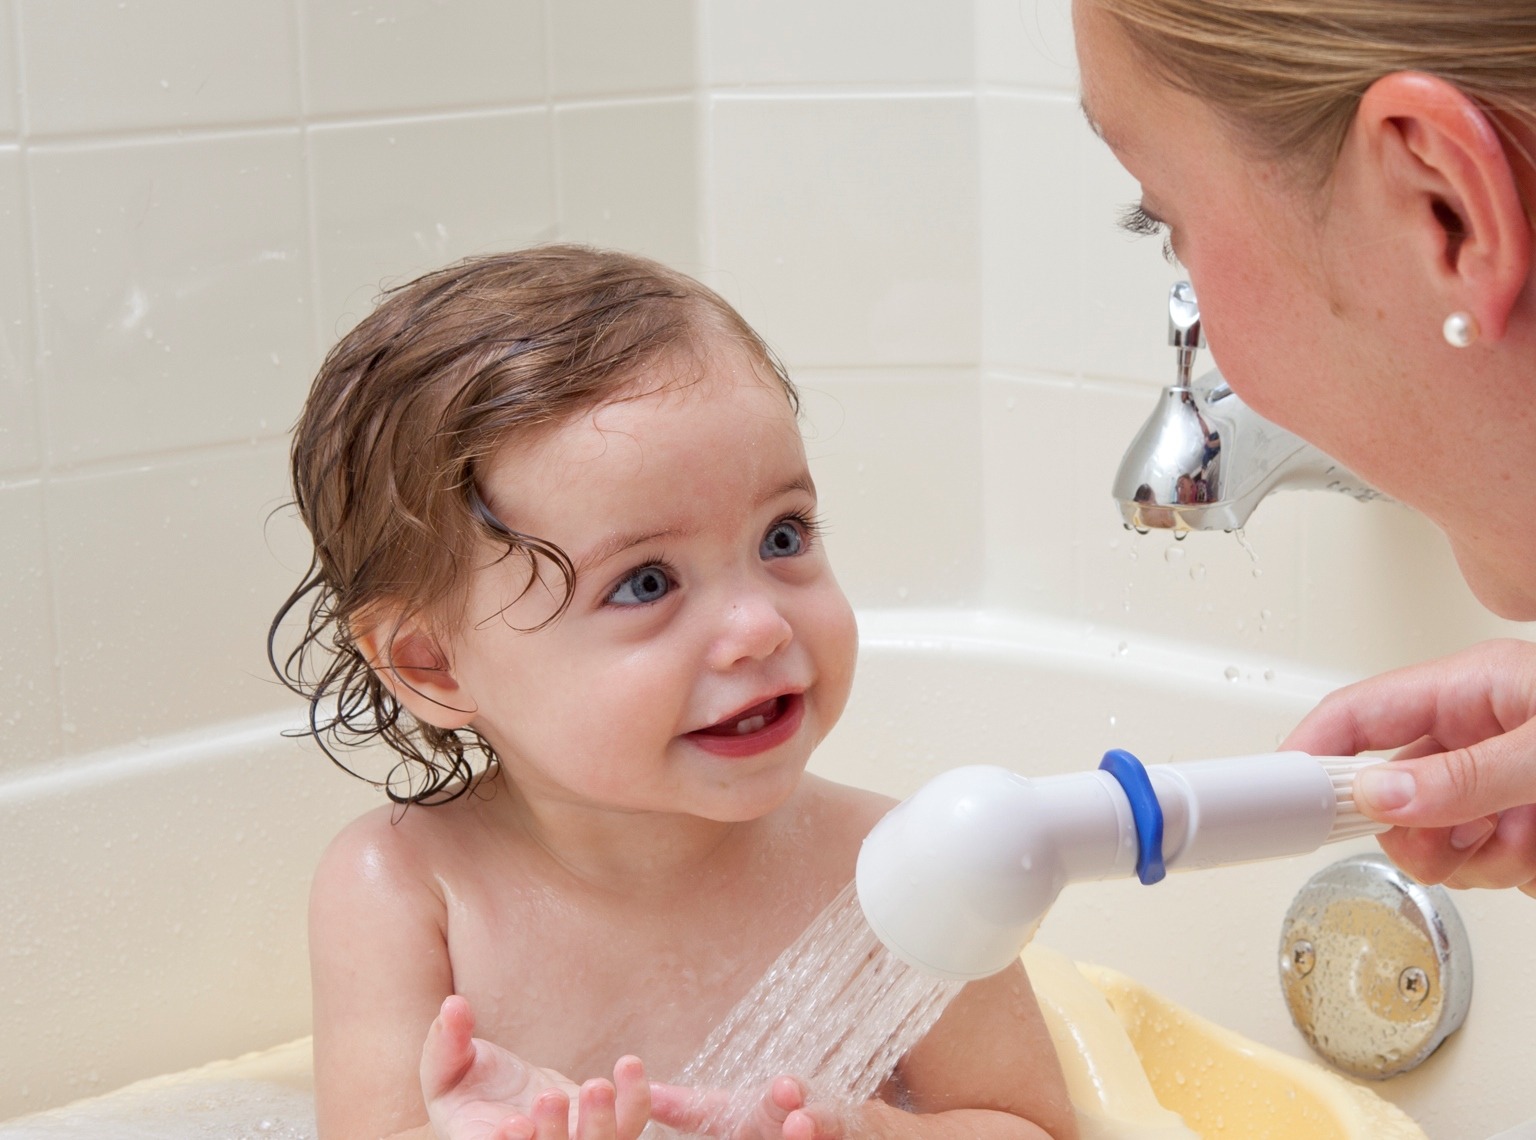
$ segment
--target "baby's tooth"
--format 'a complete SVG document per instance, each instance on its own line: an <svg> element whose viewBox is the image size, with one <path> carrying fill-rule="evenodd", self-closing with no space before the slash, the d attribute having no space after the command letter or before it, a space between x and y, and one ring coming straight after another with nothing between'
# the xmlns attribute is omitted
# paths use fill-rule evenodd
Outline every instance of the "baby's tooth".
<svg viewBox="0 0 1536 1140"><path fill-rule="evenodd" d="M766 723L766 716L759 715L741 720L737 723L736 730L737 735L745 735L760 730Z"/></svg>

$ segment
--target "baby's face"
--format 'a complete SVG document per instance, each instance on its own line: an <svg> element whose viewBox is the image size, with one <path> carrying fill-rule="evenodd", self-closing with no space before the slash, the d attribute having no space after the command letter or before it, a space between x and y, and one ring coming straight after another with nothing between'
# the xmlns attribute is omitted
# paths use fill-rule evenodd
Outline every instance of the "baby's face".
<svg viewBox="0 0 1536 1140"><path fill-rule="evenodd" d="M547 584L528 586L526 562L510 558L477 572L463 629L449 649L454 677L477 712L472 723L493 745L519 791L635 811L683 812L716 820L756 819L788 798L813 748L835 724L849 693L856 651L855 622L815 532L816 497L795 418L780 385L740 349L725 343L704 360L664 361L640 376L636 397L607 404L542 438L510 443L497 458L483 489L492 510L509 527L560 545L578 569L567 612L539 630L562 596L559 575L546 565Z"/></svg>

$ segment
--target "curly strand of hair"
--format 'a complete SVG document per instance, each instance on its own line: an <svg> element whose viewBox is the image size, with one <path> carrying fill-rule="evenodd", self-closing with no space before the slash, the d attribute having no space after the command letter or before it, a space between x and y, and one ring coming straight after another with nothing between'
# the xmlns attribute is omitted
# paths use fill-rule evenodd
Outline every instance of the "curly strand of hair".
<svg viewBox="0 0 1536 1140"><path fill-rule="evenodd" d="M382 790L391 801L399 805L447 803L474 790L499 769L499 761L488 741L474 729L443 730L416 721L383 682L343 630L333 605L336 592L328 585L316 555L302 581L280 607L269 628L267 650L269 664L282 683L307 701L307 727L284 735L312 737L328 759L342 771ZM344 756L378 743L387 745L401 757L382 781L354 768ZM279 663L276 642L281 625L308 597L309 616L302 640ZM324 654L325 664L314 677L315 657ZM470 757L476 752L484 759L479 769Z"/></svg>

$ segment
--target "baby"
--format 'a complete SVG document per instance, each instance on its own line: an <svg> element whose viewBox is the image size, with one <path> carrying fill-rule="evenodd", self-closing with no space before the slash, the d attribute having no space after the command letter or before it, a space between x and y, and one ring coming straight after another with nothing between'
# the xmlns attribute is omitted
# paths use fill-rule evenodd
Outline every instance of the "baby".
<svg viewBox="0 0 1536 1140"><path fill-rule="evenodd" d="M312 724L326 751L378 739L397 753L386 787L393 802L349 825L328 848L315 875L310 914L317 1114L322 1138L417 1136L633 1140L649 1121L698 1128L710 1091L649 1084L646 1072L676 1075L741 996L851 878L860 841L891 801L805 774L808 757L841 715L855 670L856 624L824 553L792 385L766 345L720 297L693 280L642 258L569 245L466 260L395 290L327 356L296 429L291 460L298 507L316 545L312 570L277 616L302 615L309 627L282 671L311 702ZM1073 1137L1075 1126L1058 1064L1026 977L1019 966L968 987L853 1120L812 1099L793 1073L774 1082L738 1137Z"/></svg>

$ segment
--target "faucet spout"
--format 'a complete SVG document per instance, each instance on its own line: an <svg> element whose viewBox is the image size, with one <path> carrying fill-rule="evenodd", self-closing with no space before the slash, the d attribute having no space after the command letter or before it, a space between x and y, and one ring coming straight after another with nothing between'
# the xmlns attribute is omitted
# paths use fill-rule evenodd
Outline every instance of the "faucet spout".
<svg viewBox="0 0 1536 1140"><path fill-rule="evenodd" d="M1194 354L1203 340L1193 291L1188 282L1179 282L1170 293L1170 344L1178 350L1178 381L1163 390L1152 413L1126 451L1112 487L1126 525L1137 529L1234 530L1242 527L1259 503L1271 492L1285 488L1335 490L1364 501L1379 497L1379 493L1312 445L1254 412L1237 396L1216 369L1191 380Z"/></svg>

